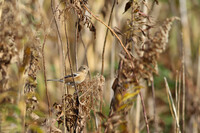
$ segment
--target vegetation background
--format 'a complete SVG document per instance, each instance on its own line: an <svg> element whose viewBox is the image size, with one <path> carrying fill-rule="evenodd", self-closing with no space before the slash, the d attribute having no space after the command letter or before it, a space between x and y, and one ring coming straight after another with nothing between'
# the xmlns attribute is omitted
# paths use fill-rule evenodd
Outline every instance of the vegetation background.
<svg viewBox="0 0 200 133"><path fill-rule="evenodd" d="M103 0L0 0L0 132L113 132L181 132L196 133L200 132L200 103L199 99L200 93L200 32L199 27L200 19L199 15L200 11L200 0L194 0ZM76 71L82 65L87 65L90 69L87 79L81 84L73 87L57 82L46 82L47 79L61 78Z"/></svg>

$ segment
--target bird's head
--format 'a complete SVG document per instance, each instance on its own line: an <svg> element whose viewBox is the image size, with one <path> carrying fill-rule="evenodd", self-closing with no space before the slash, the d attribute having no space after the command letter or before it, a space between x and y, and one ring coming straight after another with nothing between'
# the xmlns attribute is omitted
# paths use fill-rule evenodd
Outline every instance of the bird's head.
<svg viewBox="0 0 200 133"><path fill-rule="evenodd" d="M89 70L89 68L85 65L83 65L79 68L78 72L79 71L83 72L87 74Z"/></svg>

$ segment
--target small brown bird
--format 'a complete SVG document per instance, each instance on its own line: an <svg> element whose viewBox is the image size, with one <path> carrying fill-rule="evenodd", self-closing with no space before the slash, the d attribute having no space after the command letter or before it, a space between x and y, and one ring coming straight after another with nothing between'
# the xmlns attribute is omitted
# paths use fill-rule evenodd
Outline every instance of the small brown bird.
<svg viewBox="0 0 200 133"><path fill-rule="evenodd" d="M83 65L82 65L75 74L74 72L73 75L68 75L63 78L59 79L49 79L46 81L54 81L61 82L65 82L66 84L73 85L73 78L74 76L74 80L75 84L79 84L83 82L85 79L88 73L89 69L87 66Z"/></svg>

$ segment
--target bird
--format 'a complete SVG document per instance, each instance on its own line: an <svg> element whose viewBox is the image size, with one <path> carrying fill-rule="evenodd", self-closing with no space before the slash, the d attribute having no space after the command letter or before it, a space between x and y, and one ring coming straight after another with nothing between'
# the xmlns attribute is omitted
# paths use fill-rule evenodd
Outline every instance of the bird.
<svg viewBox="0 0 200 133"><path fill-rule="evenodd" d="M60 82L64 82L69 85L72 85L73 87L75 81L75 84L79 84L83 82L85 79L88 73L89 69L86 65L82 65L75 74L74 72L72 76L72 74L68 75L63 78L59 79L49 79L46 81L53 81ZM73 82L73 78L74 76L74 80Z"/></svg>

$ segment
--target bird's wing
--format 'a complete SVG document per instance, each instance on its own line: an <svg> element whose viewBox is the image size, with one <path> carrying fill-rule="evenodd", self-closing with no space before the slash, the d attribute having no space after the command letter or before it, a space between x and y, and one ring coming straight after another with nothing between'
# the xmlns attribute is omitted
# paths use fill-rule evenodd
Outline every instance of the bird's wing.
<svg viewBox="0 0 200 133"><path fill-rule="evenodd" d="M68 75L63 78L65 79L74 77L75 78L80 74L76 73L72 74L74 75Z"/></svg>
<svg viewBox="0 0 200 133"><path fill-rule="evenodd" d="M64 77L65 82L70 85L74 84L73 83L74 80L76 84L77 81L76 81L80 74L78 73L74 73L72 77L72 75L68 75ZM73 77L74 75L74 79L73 81Z"/></svg>

